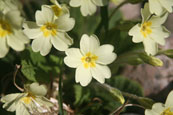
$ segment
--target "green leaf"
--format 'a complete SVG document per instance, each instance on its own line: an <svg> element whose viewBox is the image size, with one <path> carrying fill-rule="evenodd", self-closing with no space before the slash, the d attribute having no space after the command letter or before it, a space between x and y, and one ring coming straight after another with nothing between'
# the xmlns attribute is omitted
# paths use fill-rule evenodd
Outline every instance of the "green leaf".
<svg viewBox="0 0 173 115"><path fill-rule="evenodd" d="M114 77L110 78L112 79L107 80L107 83L111 85L111 86L116 88L120 90L121 91L126 92L140 96L143 96L143 89L141 85L137 82L129 79L127 77L121 76L116 76Z"/></svg>
<svg viewBox="0 0 173 115"><path fill-rule="evenodd" d="M145 108L147 109L151 109L153 104L154 104L154 101L151 99L146 97L142 97L132 94L125 92L123 92L123 95L128 98L136 101Z"/></svg>
<svg viewBox="0 0 173 115"><path fill-rule="evenodd" d="M22 60L21 64L22 64L21 72L23 73L23 74L28 80L33 81L35 82L36 80L35 76L36 74L34 68L34 67L29 60L28 63L26 60Z"/></svg>
<svg viewBox="0 0 173 115"><path fill-rule="evenodd" d="M137 100L138 103L147 109L151 109L153 104L154 104L154 101L152 99L144 97L139 97Z"/></svg>

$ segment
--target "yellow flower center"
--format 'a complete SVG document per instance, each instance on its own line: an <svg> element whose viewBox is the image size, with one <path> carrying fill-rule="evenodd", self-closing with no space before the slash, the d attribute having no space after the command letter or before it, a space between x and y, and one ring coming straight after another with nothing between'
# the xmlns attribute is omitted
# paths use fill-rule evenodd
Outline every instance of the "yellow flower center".
<svg viewBox="0 0 173 115"><path fill-rule="evenodd" d="M35 96L34 96L30 94L26 95L28 96L22 98L21 100L26 104L30 104L31 103L34 98L35 100Z"/></svg>
<svg viewBox="0 0 173 115"><path fill-rule="evenodd" d="M1 19L0 20L0 37L4 37L12 33L12 31L11 27L8 22Z"/></svg>
<svg viewBox="0 0 173 115"><path fill-rule="evenodd" d="M173 115L173 110L172 112L170 108L168 108L162 112L161 115Z"/></svg>
<svg viewBox="0 0 173 115"><path fill-rule="evenodd" d="M54 13L57 17L61 15L62 11L62 9L56 5L52 5L51 7Z"/></svg>
<svg viewBox="0 0 173 115"><path fill-rule="evenodd" d="M49 23L49 22L45 24L40 28L43 33L44 37L47 37L51 35L54 36L57 34L57 25L52 23Z"/></svg>
<svg viewBox="0 0 173 115"><path fill-rule="evenodd" d="M86 55L81 58L82 63L83 61L84 68L86 68L86 69L90 67L95 67L96 66L95 61L99 58L97 56L89 52L87 53L86 54Z"/></svg>
<svg viewBox="0 0 173 115"><path fill-rule="evenodd" d="M144 37L145 39L150 33L151 35L152 31L150 27L151 27L152 23L153 22L144 22L141 26L141 30L140 31Z"/></svg>

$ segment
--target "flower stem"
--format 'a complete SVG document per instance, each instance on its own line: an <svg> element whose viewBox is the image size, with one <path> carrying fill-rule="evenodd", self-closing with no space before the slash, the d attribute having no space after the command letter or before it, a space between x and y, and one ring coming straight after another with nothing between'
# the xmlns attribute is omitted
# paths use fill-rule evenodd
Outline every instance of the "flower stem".
<svg viewBox="0 0 173 115"><path fill-rule="evenodd" d="M113 11L109 17L109 22L113 16L118 10L120 7L129 2L126 0L124 1L117 6Z"/></svg>
<svg viewBox="0 0 173 115"><path fill-rule="evenodd" d="M62 92L62 72L60 72L59 81L59 94L58 98L59 106L59 111L60 115L64 115L63 110L63 105Z"/></svg>
<svg viewBox="0 0 173 115"><path fill-rule="evenodd" d="M20 87L16 84L16 79L17 73L21 66L20 65L16 65L16 69L13 75L13 82L16 88L22 92L24 92L24 89Z"/></svg>

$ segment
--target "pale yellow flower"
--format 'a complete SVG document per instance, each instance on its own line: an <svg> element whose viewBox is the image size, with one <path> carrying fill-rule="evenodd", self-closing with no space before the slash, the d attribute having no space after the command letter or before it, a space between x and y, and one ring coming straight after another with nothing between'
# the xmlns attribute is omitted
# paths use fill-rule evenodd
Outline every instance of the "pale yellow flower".
<svg viewBox="0 0 173 115"><path fill-rule="evenodd" d="M100 46L99 40L98 40L97 36L93 35L89 36L85 34L84 34L81 39L80 44L80 49L76 48L71 48L66 51L66 55L67 55L64 59L64 63L68 66L73 68L77 68L76 71L75 79L77 83L79 82L82 86L86 86L87 85L91 82L93 76L93 78L94 78L101 83L103 83L105 82L105 78L110 78L111 76L111 72L108 66L107 65L111 63L116 59L117 55L114 53L113 52L114 48L113 46L108 44Z"/></svg>
<svg viewBox="0 0 173 115"><path fill-rule="evenodd" d="M36 23L32 22L26 22L24 25L24 32L30 39L34 39L32 43L32 48L34 52L39 52L40 50L41 55L45 56L46 55L50 52L52 45L58 50L61 51L65 51L71 44L72 46L73 41L69 35L66 32L70 31L74 26L75 22L74 19L69 17L69 14L60 16L58 18L54 18L54 14L53 10L49 7L45 6L42 6L42 10L40 11L36 11Z"/></svg>
<svg viewBox="0 0 173 115"><path fill-rule="evenodd" d="M146 3L144 9L141 10L142 18L142 22L141 24L137 24L132 28L130 29L129 34L131 36L133 36L132 40L134 43L138 43L143 42L145 51L148 55L155 55L158 51L158 44L163 45L165 44L165 37L166 39L169 35L169 32L161 25L166 21L168 14L165 14L161 16L157 16L151 15L150 11L149 13L149 8L148 3Z"/></svg>
<svg viewBox="0 0 173 115"><path fill-rule="evenodd" d="M147 109L145 111L145 115L173 115L173 91L171 91L168 95L167 100L166 98L166 103L164 104L160 103L156 103L153 105L151 110Z"/></svg>
<svg viewBox="0 0 173 115"><path fill-rule="evenodd" d="M10 11L5 14L4 15L1 11L0 14L0 58L5 57L7 54L10 48L10 47L16 51L20 51L24 50L25 46L25 44L29 43L29 40L25 35L21 29L22 25L23 18L20 16L20 12L17 10L13 10L11 11Z"/></svg>

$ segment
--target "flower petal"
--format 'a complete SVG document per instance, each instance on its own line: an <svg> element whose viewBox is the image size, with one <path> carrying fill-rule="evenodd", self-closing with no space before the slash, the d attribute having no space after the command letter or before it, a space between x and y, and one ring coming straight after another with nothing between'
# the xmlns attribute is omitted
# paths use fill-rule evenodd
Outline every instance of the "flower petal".
<svg viewBox="0 0 173 115"><path fill-rule="evenodd" d="M150 55L155 55L158 51L158 44L156 42L149 38L146 38L146 40L145 38L143 42L145 51L148 55L152 54Z"/></svg>
<svg viewBox="0 0 173 115"><path fill-rule="evenodd" d="M41 55L44 56L48 54L50 52L52 45L50 41L50 38L48 37L46 38L42 36L41 36L38 38L33 40L32 44L32 48L34 52L36 52L40 51Z"/></svg>
<svg viewBox="0 0 173 115"><path fill-rule="evenodd" d="M7 44L12 48L17 51L21 51L24 50L26 42L27 43L29 43L29 39L24 35L22 31L15 31L14 34L8 36L7 39Z"/></svg>
<svg viewBox="0 0 173 115"><path fill-rule="evenodd" d="M98 36L93 35L89 36L85 34L84 34L81 39L80 42L80 48L83 54L84 55L89 52L93 52L99 47L100 43L98 38L96 37Z"/></svg>
<svg viewBox="0 0 173 115"><path fill-rule="evenodd" d="M117 56L114 52L113 54L114 47L112 45L106 44L108 45L103 45L101 46L95 51L95 55L98 56L98 60L95 62L102 64L106 64L104 65L112 63L116 58Z"/></svg>
<svg viewBox="0 0 173 115"><path fill-rule="evenodd" d="M165 37L166 39L169 35L169 33L168 32L164 32L161 26L160 28L155 29L157 28L153 29L152 28L152 32L151 35L150 35L152 39L161 45L165 45Z"/></svg>
<svg viewBox="0 0 173 115"><path fill-rule="evenodd" d="M173 107L173 100L172 102L173 96L173 90L168 94L165 105L169 107Z"/></svg>
<svg viewBox="0 0 173 115"><path fill-rule="evenodd" d="M160 103L156 103L152 106L152 110L157 113L159 114L157 115L160 115L164 110L165 109L164 104Z"/></svg>
<svg viewBox="0 0 173 115"><path fill-rule="evenodd" d="M31 39L35 39L36 38L42 34L40 30L40 28L35 29L31 29L27 28L29 29L24 29L23 31L27 37Z"/></svg>
<svg viewBox="0 0 173 115"><path fill-rule="evenodd" d="M60 51L64 51L67 50L67 49L69 46L70 45L74 42L73 41L67 34L62 32L58 32L57 35L57 36L52 37L51 42L56 49Z"/></svg>
<svg viewBox="0 0 173 115"><path fill-rule="evenodd" d="M145 115L158 115L158 113L148 109L145 110Z"/></svg>
<svg viewBox="0 0 173 115"><path fill-rule="evenodd" d="M91 73L94 79L95 78L98 82L103 83L105 82L105 78L110 78L111 76L111 72L109 68L110 67L99 65L100 64L96 64L96 67L91 68Z"/></svg>
<svg viewBox="0 0 173 115"><path fill-rule="evenodd" d="M25 28L31 28L29 29L38 28L40 27L38 26L37 25L35 22L30 21L25 21L23 24L24 29Z"/></svg>
<svg viewBox="0 0 173 115"><path fill-rule="evenodd" d="M144 8L141 9L142 21L143 24L145 20L146 22L147 20L151 15L150 11L149 10L149 4L147 3L145 3Z"/></svg>
<svg viewBox="0 0 173 115"><path fill-rule="evenodd" d="M163 11L163 8L158 0L149 0L149 8L151 13L154 14L155 13L157 15L161 15Z"/></svg>
<svg viewBox="0 0 173 115"><path fill-rule="evenodd" d="M164 23L165 23L166 19L167 21L168 13L163 14L165 15L159 16L153 16L149 21L153 22L152 23L151 27L158 27Z"/></svg>
<svg viewBox="0 0 173 115"><path fill-rule="evenodd" d="M6 38L0 38L0 50L1 48L0 53L0 58L2 58L6 56L9 50L9 48L7 44Z"/></svg>
<svg viewBox="0 0 173 115"><path fill-rule="evenodd" d="M14 112L16 110L18 103L19 99L20 99L25 96L25 93L15 93L13 94L9 94L1 98L1 102L6 103L3 105L3 109L4 108L8 111Z"/></svg>
<svg viewBox="0 0 173 115"><path fill-rule="evenodd" d="M54 14L51 8L47 7L43 5L42 8L42 10L40 11L36 11L35 17L36 15L36 21L37 25L41 26L42 25L48 22L53 22L54 16Z"/></svg>
<svg viewBox="0 0 173 115"><path fill-rule="evenodd" d="M132 40L134 43L138 43L143 41L143 38L141 34L139 24L136 24L135 26L131 28L128 34L131 36L133 36Z"/></svg>
<svg viewBox="0 0 173 115"><path fill-rule="evenodd" d="M80 9L83 16L91 15L95 13L96 11L96 5L95 5L90 1L92 0L82 0L81 4L81 8Z"/></svg>
<svg viewBox="0 0 173 115"><path fill-rule="evenodd" d="M81 65L77 67L75 75L75 80L78 84L78 81L82 86L86 86L91 82L92 78L92 77L90 69L85 69L83 65Z"/></svg>
<svg viewBox="0 0 173 115"><path fill-rule="evenodd" d="M171 0L159 0L159 1L166 10L170 13L173 11L172 7L173 5L173 1Z"/></svg>
<svg viewBox="0 0 173 115"><path fill-rule="evenodd" d="M23 115L21 114L26 115L30 115L29 111L28 110L24 104L23 103L19 103L17 107L16 108L16 115Z"/></svg>
<svg viewBox="0 0 173 115"><path fill-rule="evenodd" d="M8 12L7 11L6 18L13 26L14 27L18 29L20 29L22 25L23 18L20 16L20 12L17 10L12 10ZM14 19L14 17L15 17L15 18Z"/></svg>
<svg viewBox="0 0 173 115"><path fill-rule="evenodd" d="M69 31L73 28L75 24L75 20L74 19L69 17L69 15L62 15L64 16L60 16L55 22L58 26L58 29L64 31Z"/></svg>
<svg viewBox="0 0 173 115"><path fill-rule="evenodd" d="M83 63L81 61L82 55L80 51L80 49L76 48L69 48L71 49L67 49L65 53L66 53L67 56L64 58L64 63L68 66L74 68L78 67L78 66Z"/></svg>
<svg viewBox="0 0 173 115"><path fill-rule="evenodd" d="M79 7L81 4L82 0L71 0L69 4L71 5L69 6L75 7Z"/></svg>

